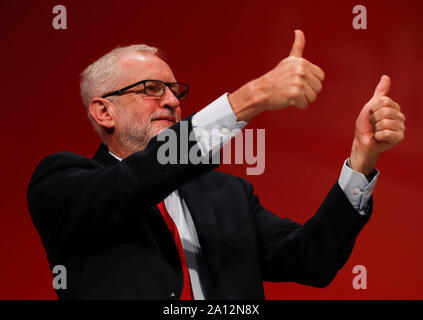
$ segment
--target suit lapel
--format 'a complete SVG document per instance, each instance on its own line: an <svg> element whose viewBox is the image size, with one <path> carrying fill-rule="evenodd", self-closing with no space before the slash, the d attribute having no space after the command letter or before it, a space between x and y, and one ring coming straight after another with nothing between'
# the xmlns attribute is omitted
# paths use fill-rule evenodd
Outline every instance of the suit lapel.
<svg viewBox="0 0 423 320"><path fill-rule="evenodd" d="M194 222L196 230L200 243L204 258L207 263L207 268L214 283L217 283L220 265L220 256L222 240L216 215L214 211L212 201L208 192L200 181L200 179L194 179L194 180L180 187L178 190L181 196L184 200L188 208Z"/></svg>
<svg viewBox="0 0 423 320"><path fill-rule="evenodd" d="M114 157L110 154L108 149L106 145L102 143L101 143L96 153L92 159L98 162L104 166L111 166L116 164L120 161Z"/></svg>
<svg viewBox="0 0 423 320"><path fill-rule="evenodd" d="M220 255L222 243L222 239L216 215L213 208L213 203L208 191L203 183L201 183L201 178L197 178L185 184L178 189L180 195L184 200L191 214L201 246L202 254L206 263L206 270L200 270L202 273L202 281L207 292L206 294L209 299L213 299L217 294L214 289L218 279L220 264ZM150 218L157 221L159 226L158 230L162 240L168 238L166 242L170 245L172 242L175 247L172 252L177 255L177 251L172 237L162 216L157 208L153 208L151 212L152 214ZM101 144L93 159L105 166L111 166L120 162L108 152L107 146ZM175 256L175 259L179 261L179 256Z"/></svg>

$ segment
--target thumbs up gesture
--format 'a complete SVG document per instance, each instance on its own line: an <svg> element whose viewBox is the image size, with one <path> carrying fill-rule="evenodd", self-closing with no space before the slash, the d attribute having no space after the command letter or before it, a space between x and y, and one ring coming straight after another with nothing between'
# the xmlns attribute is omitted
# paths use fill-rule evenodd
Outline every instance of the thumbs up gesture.
<svg viewBox="0 0 423 320"><path fill-rule="evenodd" d="M248 83L229 96L229 101L238 119L248 121L261 112L267 110L277 110L291 105L302 109L306 108L308 104L316 100L318 94L322 89L322 82L325 76L322 69L303 58L303 53L305 45L305 38L302 30L295 30L295 39L290 53L288 57L284 59L273 69L259 78Z"/></svg>
<svg viewBox="0 0 423 320"><path fill-rule="evenodd" d="M322 82L324 79L324 72L317 66L303 58L303 53L305 45L305 36L301 30L295 30L295 39L290 53L288 57L284 59L272 70L259 79L263 81L263 85L267 86L269 97L266 108L268 110L280 109L290 105L292 105L302 109L306 108L308 104L315 101L318 93L322 90Z"/></svg>
<svg viewBox="0 0 423 320"><path fill-rule="evenodd" d="M390 149L399 143L404 139L405 123L405 117L400 108L399 104L395 102L387 96L390 89L390 78L384 74L376 88L373 96L361 111L356 121L355 128L355 134L350 159L350 164L353 169L368 176L372 172L381 153Z"/></svg>

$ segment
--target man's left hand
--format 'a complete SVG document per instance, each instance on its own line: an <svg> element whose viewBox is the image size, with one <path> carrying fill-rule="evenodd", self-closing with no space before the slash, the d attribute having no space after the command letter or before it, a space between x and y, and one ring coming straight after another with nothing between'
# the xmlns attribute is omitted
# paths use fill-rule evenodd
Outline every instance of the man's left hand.
<svg viewBox="0 0 423 320"><path fill-rule="evenodd" d="M405 117L400 108L399 104L395 102L387 96L390 88L390 78L384 74L381 78L379 83L376 88L373 96L361 111L355 124L355 134L350 159L350 164L353 170L363 173L365 176L369 176L375 167L380 154L390 149L401 142L404 138L405 124Z"/></svg>

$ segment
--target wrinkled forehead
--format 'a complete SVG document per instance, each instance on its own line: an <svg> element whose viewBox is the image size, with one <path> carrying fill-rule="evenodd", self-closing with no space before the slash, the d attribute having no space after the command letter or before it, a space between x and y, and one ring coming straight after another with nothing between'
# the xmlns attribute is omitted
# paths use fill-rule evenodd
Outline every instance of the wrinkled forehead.
<svg viewBox="0 0 423 320"><path fill-rule="evenodd" d="M123 55L119 60L120 80L124 86L139 81L148 79L159 80L166 82L176 82L176 80L171 69L167 63L158 57L154 55L146 53L132 53Z"/></svg>

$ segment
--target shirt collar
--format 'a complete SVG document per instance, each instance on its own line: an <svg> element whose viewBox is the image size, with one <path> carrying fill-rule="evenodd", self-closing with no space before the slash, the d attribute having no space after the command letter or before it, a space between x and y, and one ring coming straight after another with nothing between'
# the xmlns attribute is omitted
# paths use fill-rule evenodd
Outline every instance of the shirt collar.
<svg viewBox="0 0 423 320"><path fill-rule="evenodd" d="M109 150L110 151L108 151L110 155L111 155L115 158L120 161L124 160L123 159L119 157Z"/></svg>

